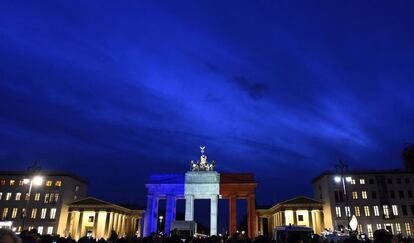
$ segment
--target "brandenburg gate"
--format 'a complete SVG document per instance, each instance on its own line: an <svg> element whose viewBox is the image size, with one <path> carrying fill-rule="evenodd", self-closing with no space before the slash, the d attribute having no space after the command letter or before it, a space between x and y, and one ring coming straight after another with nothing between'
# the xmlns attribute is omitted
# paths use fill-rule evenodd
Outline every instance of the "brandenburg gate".
<svg viewBox="0 0 414 243"><path fill-rule="evenodd" d="M164 232L168 234L170 232L172 222L176 220L176 199L185 199L185 221L194 221L194 200L199 199L210 199L210 235L217 235L218 199L229 199L229 205L230 214L229 225L229 230L230 236L236 232L237 223L236 219L237 199L247 199L248 223L248 235L251 239L257 235L255 203L255 191L257 184L252 173L236 174L229 173L221 174L215 171L215 162L208 163L204 145L202 146L200 160L196 162L190 161L190 171L182 175L172 174L156 175L151 176L150 181L146 186L148 191L148 198L147 209L144 220L144 236L148 236L153 232L157 232L158 208L158 201L161 199L167 199L166 206L165 225Z"/></svg>

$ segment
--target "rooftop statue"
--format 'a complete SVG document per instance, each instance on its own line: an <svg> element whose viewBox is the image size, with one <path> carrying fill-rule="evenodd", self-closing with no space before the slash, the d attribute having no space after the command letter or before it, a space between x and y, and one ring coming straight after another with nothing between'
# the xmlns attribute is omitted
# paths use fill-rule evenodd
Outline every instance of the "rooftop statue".
<svg viewBox="0 0 414 243"><path fill-rule="evenodd" d="M209 162L208 164L207 157L205 154L205 146L202 146L200 147L201 153L200 161L194 162L192 159L190 162L190 170L193 171L214 171L215 166L215 162L213 160L210 164Z"/></svg>

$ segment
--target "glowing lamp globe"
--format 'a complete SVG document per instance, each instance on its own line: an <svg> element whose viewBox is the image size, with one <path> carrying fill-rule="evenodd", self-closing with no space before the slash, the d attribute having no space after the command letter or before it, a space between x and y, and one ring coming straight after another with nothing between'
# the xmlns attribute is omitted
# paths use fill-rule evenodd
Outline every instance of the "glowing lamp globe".
<svg viewBox="0 0 414 243"><path fill-rule="evenodd" d="M349 225L352 231L355 231L356 230L358 225L358 221L355 215L353 215L350 221Z"/></svg>
<svg viewBox="0 0 414 243"><path fill-rule="evenodd" d="M40 176L35 176L33 179L33 184L37 186L40 186L43 182L43 178Z"/></svg>

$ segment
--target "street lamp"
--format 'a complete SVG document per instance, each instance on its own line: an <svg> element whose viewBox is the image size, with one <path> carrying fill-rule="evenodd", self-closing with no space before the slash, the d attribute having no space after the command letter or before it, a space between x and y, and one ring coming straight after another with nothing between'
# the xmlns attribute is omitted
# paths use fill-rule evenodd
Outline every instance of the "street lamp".
<svg viewBox="0 0 414 243"><path fill-rule="evenodd" d="M31 197L31 193L33 185L38 186L40 186L43 182L43 177L42 177L38 175L31 178L32 179L25 178L23 181L24 184L29 184L29 188L27 196L28 196L26 203L25 210L23 214L22 226L22 230L24 230L25 223L26 221L28 208L29 206L29 202Z"/></svg>
<svg viewBox="0 0 414 243"><path fill-rule="evenodd" d="M334 181L337 183L342 183L343 194L346 201L346 204L345 213L347 217L348 226L347 224L348 229L350 229L350 213L349 199L347 193L346 183L348 182L348 183L352 181L352 177L348 176L344 177L344 172L348 169L348 165L347 165L341 161L336 165L335 164L336 172L340 174L334 177Z"/></svg>

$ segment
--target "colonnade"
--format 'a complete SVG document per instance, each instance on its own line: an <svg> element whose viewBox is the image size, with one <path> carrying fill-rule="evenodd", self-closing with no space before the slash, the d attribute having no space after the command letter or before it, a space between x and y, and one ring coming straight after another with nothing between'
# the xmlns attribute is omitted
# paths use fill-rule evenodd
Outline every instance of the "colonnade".
<svg viewBox="0 0 414 243"><path fill-rule="evenodd" d="M256 224L255 193L256 184L254 181L254 174L220 174L214 171L193 171L185 173L185 177L181 175L155 175L151 177L151 181L146 186L148 190L147 207L144 222L144 236L148 236L153 232L157 232L158 220L158 212L159 200L166 199L166 209L164 233L170 233L172 222L176 220L176 199L185 199L185 221L194 221L194 201L198 199L205 199L210 200L210 235L217 235L218 203L219 198L229 199L230 223L230 234L235 233L237 228L236 212L237 208L237 199L247 199L248 223L248 231L249 237L254 238L257 234Z"/></svg>
<svg viewBox="0 0 414 243"><path fill-rule="evenodd" d="M86 235L87 231L90 230L94 238L109 238L112 230L113 230L120 236L126 235L131 236L136 233L140 235L141 218L125 214L125 213L113 211L102 211L98 210L94 211L90 210L81 210L79 211L69 211L66 224L66 235L70 235L73 239L78 239Z"/></svg>
<svg viewBox="0 0 414 243"><path fill-rule="evenodd" d="M210 201L210 235L217 235L217 228L218 208L218 195L212 195L208 198L203 197L202 199L209 199ZM185 215L185 220L188 221L194 221L194 200L196 199L200 199L193 195L186 195L185 198L186 203L185 208L186 208Z"/></svg>
<svg viewBox="0 0 414 243"><path fill-rule="evenodd" d="M272 212L269 214L263 214L258 216L259 221L259 225L258 227L262 235L264 233L263 224L263 218L268 218L268 228L267 230L270 235L272 234L272 229L278 226L294 225L301 226L305 226L313 228L314 232L319 234L323 230L324 226L324 217L322 209L306 208L293 208L289 209L283 209ZM300 215L302 220L298 220Z"/></svg>
<svg viewBox="0 0 414 243"><path fill-rule="evenodd" d="M147 204L147 208L144 219L144 236L149 236L153 232L157 232L158 220L158 214L159 200L166 199L166 210L165 219L164 232L168 234L170 230L172 222L176 220L176 201L178 198L172 195L165 196L155 195L148 195Z"/></svg>

